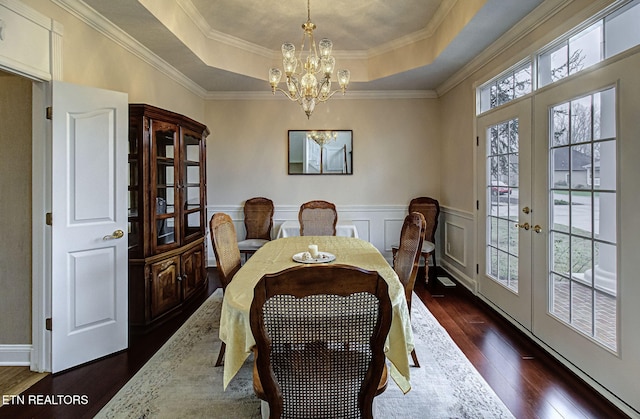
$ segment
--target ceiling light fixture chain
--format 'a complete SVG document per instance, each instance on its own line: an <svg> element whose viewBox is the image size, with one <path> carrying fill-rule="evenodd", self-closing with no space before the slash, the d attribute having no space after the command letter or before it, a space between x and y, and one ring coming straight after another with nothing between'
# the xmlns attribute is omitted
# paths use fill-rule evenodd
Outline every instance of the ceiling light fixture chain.
<svg viewBox="0 0 640 419"><path fill-rule="evenodd" d="M316 28L315 24L310 21L310 0L307 3L308 18L306 22L302 24L303 34L301 47L297 58L295 52L295 46L289 42L284 42L281 49L283 56L283 67L286 78L285 80L286 90L278 87L282 76L282 71L276 67L269 69L269 81L274 95L278 89L291 100L299 103L309 119L317 103L325 102L338 91L345 94L350 78L349 70L339 70L337 75L340 88L332 91L331 86L331 79L335 66L335 59L331 54L333 44L328 38L321 39L317 49L313 33Z"/></svg>

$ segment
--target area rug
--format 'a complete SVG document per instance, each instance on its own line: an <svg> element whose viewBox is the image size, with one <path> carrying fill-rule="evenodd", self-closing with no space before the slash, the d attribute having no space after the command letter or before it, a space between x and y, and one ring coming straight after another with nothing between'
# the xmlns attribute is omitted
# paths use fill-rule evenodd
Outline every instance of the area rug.
<svg viewBox="0 0 640 419"><path fill-rule="evenodd" d="M253 395L252 380L252 356L248 359L224 392L222 386L222 368L214 366L219 351L218 326L222 297L222 290L217 290L187 321L174 335L113 398L98 414L95 418L230 418L260 418L260 401ZM416 295L413 296L412 321L417 352L422 368L411 368L412 389L405 396L390 379L387 390L375 399L376 418L512 418L512 415Z"/></svg>

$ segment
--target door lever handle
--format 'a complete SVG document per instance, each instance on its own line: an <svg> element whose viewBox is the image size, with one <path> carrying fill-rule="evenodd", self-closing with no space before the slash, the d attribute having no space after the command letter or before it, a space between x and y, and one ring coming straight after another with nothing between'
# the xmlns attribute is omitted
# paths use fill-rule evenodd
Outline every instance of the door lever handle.
<svg viewBox="0 0 640 419"><path fill-rule="evenodd" d="M118 229L119 230L115 230L111 235L105 235L103 238L103 240L119 239L123 237L124 236L124 232L122 230Z"/></svg>
<svg viewBox="0 0 640 419"><path fill-rule="evenodd" d="M522 228L526 230L529 230L530 228L530 224L527 222L526 222L523 224L516 223L515 226L517 228Z"/></svg>

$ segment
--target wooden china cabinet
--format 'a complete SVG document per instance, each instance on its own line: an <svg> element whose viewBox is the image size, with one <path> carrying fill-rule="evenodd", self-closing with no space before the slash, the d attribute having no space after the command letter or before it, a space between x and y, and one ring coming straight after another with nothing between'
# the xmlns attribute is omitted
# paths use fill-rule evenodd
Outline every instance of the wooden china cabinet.
<svg viewBox="0 0 640 419"><path fill-rule="evenodd" d="M205 139L209 132L206 126L184 116L144 104L130 104L129 110L129 320L131 331L137 333L146 331L179 313L192 299L205 290L207 284L205 235L206 219Z"/></svg>

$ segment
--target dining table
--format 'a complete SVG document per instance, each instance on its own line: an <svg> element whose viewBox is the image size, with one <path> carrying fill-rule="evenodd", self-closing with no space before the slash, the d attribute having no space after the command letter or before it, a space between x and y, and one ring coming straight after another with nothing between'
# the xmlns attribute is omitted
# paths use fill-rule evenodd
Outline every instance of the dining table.
<svg viewBox="0 0 640 419"><path fill-rule="evenodd" d="M246 361L252 352L255 342L251 329L249 313L254 294L254 287L264 274L279 272L291 267L302 264L311 269L316 265L312 263L305 263L294 260L294 256L300 261L299 254L308 250L310 245L316 245L319 252L328 253L336 258L326 263L344 264L378 272L387 283L392 307L392 322L385 344L385 353L389 363L389 371L393 380L405 394L411 389L409 363L409 355L414 347L410 318L403 287L393 269L375 246L364 240L352 237L330 236L292 236L273 240L268 242L252 255L238 271L225 289L221 311L219 337L227 345L223 367L223 385L225 389Z"/></svg>

